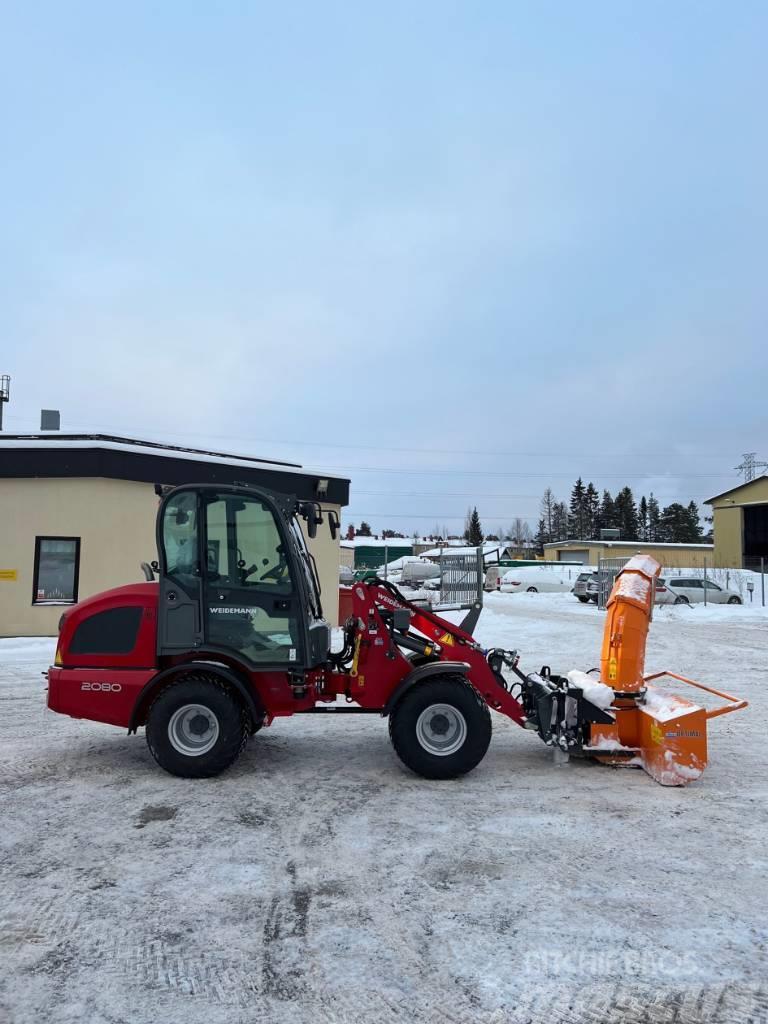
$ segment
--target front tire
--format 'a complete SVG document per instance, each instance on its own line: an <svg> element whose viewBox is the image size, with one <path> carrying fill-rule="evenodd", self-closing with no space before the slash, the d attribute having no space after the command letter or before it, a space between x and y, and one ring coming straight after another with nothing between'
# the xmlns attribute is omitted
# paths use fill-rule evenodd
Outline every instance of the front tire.
<svg viewBox="0 0 768 1024"><path fill-rule="evenodd" d="M589 598L585 596L576 595L579 602L584 603L589 603Z"/></svg>
<svg viewBox="0 0 768 1024"><path fill-rule="evenodd" d="M455 778L471 771L485 757L491 738L491 722L488 707L463 676L446 675L414 685L398 702L389 719L389 733L395 751L402 762L415 773L429 779Z"/></svg>
<svg viewBox="0 0 768 1024"><path fill-rule="evenodd" d="M538 589L537 588L532 586L532 587L527 588L526 592L529 593L538 593Z"/></svg>
<svg viewBox="0 0 768 1024"><path fill-rule="evenodd" d="M742 600L738 597L734 595L728 599L727 603L731 605L738 605L742 604Z"/></svg>
<svg viewBox="0 0 768 1024"><path fill-rule="evenodd" d="M682 595L678 595L675 599L674 604L677 605L687 605L690 603L688 598Z"/></svg>
<svg viewBox="0 0 768 1024"><path fill-rule="evenodd" d="M251 729L248 717L242 705L226 686L216 679L204 674L189 674L162 690L149 709L146 726L146 738L149 749L157 763L170 774L185 778L208 778L218 775L232 765L241 753Z"/></svg>

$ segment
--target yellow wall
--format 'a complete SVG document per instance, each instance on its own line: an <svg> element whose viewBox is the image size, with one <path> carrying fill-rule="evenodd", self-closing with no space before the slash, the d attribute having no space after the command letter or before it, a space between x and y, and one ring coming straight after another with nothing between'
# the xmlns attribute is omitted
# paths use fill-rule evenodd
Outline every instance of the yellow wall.
<svg viewBox="0 0 768 1024"><path fill-rule="evenodd" d="M666 568L703 568L705 557L710 568L714 563L714 553L712 549L704 548L674 548L646 546L638 546L631 543L621 544L615 542L609 546L585 543L578 545L578 550L588 550L587 564L596 566L600 558L628 558L639 552L650 555ZM545 548L545 558L561 561L561 555L568 552L568 547L556 548Z"/></svg>
<svg viewBox="0 0 768 1024"><path fill-rule="evenodd" d="M768 502L768 477L761 477L742 485L708 502L713 508L728 507L745 503L760 502Z"/></svg>
<svg viewBox="0 0 768 1024"><path fill-rule="evenodd" d="M714 507L713 512L715 553L714 557L716 566L728 568L733 567L742 568L743 542L743 511L741 507L732 507Z"/></svg>
<svg viewBox="0 0 768 1024"><path fill-rule="evenodd" d="M743 566L743 504L768 503L768 477L763 476L735 488L707 502L713 509L713 527L715 547L715 565L728 568L734 567L739 568Z"/></svg>
<svg viewBox="0 0 768 1024"><path fill-rule="evenodd" d="M155 522L158 500L152 484L97 478L70 478L66 479L0 479L0 570L16 570L16 580L0 578L0 636L35 635L55 635L63 606L32 604L35 540L36 536L63 536L80 537L80 570L78 595L81 599L106 589L143 579L140 562L156 559ZM338 620L338 542L331 539L326 520L309 544L318 567L326 618L335 626Z"/></svg>

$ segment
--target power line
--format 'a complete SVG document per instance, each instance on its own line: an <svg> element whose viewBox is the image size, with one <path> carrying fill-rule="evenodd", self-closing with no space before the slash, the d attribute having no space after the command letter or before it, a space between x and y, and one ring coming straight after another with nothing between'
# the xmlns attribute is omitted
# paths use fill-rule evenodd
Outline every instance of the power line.
<svg viewBox="0 0 768 1024"><path fill-rule="evenodd" d="M600 458L685 458L689 459L696 458L728 459L729 455L725 453L703 452L698 453L669 451L652 453L620 452L583 453L563 451L509 451L490 449L419 448L411 446L402 447L341 443L334 441L303 441L256 437L252 435L216 434L205 431L170 431L163 427L150 427L150 431L165 437L195 437L216 440L235 440L261 444L272 444L284 446L326 448L433 455L463 455L511 458L552 458L575 459ZM109 425L70 421L73 428L93 432L97 430L112 431L117 428L132 431L135 425L113 422ZM29 422L27 417L12 416L8 420ZM143 426L142 433L148 429Z"/></svg>
<svg viewBox="0 0 768 1024"><path fill-rule="evenodd" d="M738 472L743 473L745 484L751 481L755 478L758 469L768 468L767 462L757 460L756 456L757 452L743 453L743 462L735 468Z"/></svg>
<svg viewBox="0 0 768 1024"><path fill-rule="evenodd" d="M387 473L403 475L452 475L510 477L525 479L541 478L546 480L561 479L573 480L573 471L559 472L529 473L502 471L496 469L480 470L472 470L460 468L446 469L405 469L401 467L361 466L326 466L321 468L306 466L301 467L308 472L321 475L330 471L341 473L370 473ZM652 473L594 473L595 479L619 479L625 481L629 479L665 479L666 474ZM685 473L675 473L668 477L672 480L683 479L721 479L728 476L728 473L709 473L705 474Z"/></svg>
<svg viewBox="0 0 768 1024"><path fill-rule="evenodd" d="M503 494L479 492L473 490L453 492L435 491L420 492L416 491L397 491L393 490L379 491L372 491L355 488L353 490L353 497L361 495L367 496L404 497L455 497L475 499L480 498L502 500L540 500L542 496L540 493L534 494ZM653 492L656 498L678 497L679 491L662 492L664 491ZM701 494L689 495L689 500L693 498L703 500L706 495Z"/></svg>

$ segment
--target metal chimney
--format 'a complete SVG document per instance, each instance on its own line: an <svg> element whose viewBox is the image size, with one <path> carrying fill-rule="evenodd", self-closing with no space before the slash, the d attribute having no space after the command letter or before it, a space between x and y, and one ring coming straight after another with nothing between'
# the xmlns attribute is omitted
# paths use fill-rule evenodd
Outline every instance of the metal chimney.
<svg viewBox="0 0 768 1024"><path fill-rule="evenodd" d="M0 378L0 430L2 430L3 422L3 405L9 401L10 383L10 376L6 375L2 375Z"/></svg>
<svg viewBox="0 0 768 1024"><path fill-rule="evenodd" d="M60 411L43 409L41 412L40 430L44 431L56 431L60 430Z"/></svg>

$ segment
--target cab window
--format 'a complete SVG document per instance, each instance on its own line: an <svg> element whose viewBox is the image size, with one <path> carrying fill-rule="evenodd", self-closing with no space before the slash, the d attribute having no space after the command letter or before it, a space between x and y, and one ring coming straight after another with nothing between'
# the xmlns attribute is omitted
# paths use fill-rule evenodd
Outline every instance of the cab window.
<svg viewBox="0 0 768 1024"><path fill-rule="evenodd" d="M195 492L186 491L178 494L164 509L162 534L166 571L167 575L181 582L186 578L199 576L198 526L197 521L197 501Z"/></svg>

